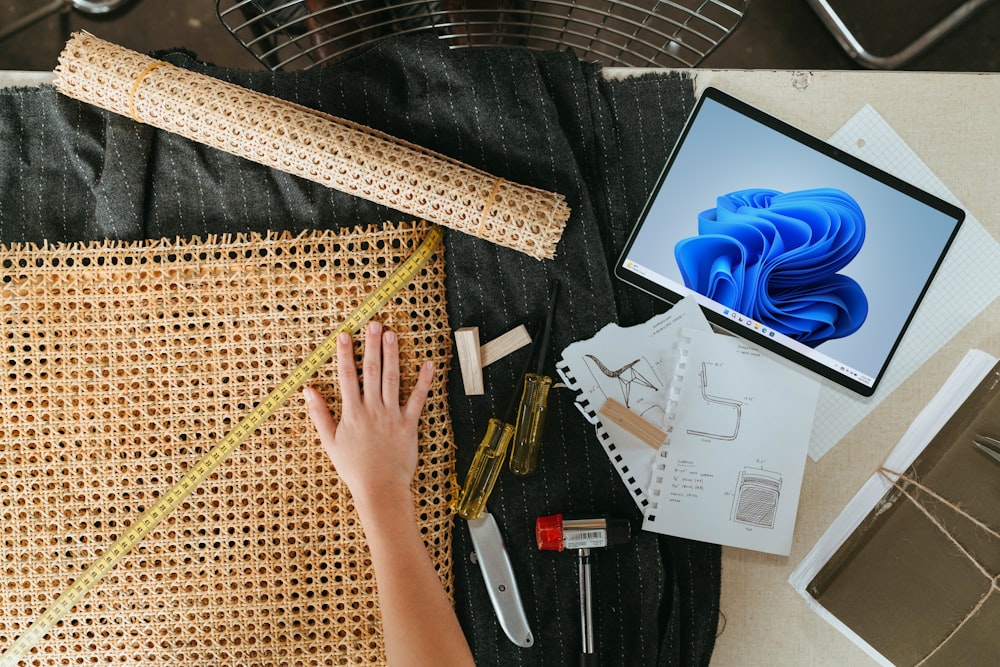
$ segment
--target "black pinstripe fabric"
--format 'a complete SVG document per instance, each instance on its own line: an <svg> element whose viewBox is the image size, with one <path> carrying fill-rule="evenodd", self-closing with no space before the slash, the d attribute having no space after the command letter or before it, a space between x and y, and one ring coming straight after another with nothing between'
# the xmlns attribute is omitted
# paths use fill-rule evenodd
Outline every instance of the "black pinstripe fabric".
<svg viewBox="0 0 1000 667"><path fill-rule="evenodd" d="M535 54L514 50L448 50L434 39L403 39L387 42L330 68L299 73L243 72L216 69L180 52L159 55L175 63L368 125L512 180L564 193L573 212L555 259L545 263L455 232L446 234L449 312L452 327L476 325L487 340L522 322L533 326L543 318L552 280L563 284L549 356L551 370L562 347L593 334L606 323L637 324L665 306L615 281L609 270L693 102L693 85L687 77L659 75L607 82L598 68L564 53ZM515 647L497 625L464 525L458 519L454 534L454 568L458 612L480 665L576 665L580 636L576 557L571 553L537 552L532 532L537 516L608 514L629 519L635 528L630 544L593 555L596 639L602 665L708 665L715 639L720 588L720 549L714 546L639 532L640 515L566 389L553 390L544 445L537 474L525 479L502 475L490 505L505 535L537 644L528 650ZM0 242L154 238L234 232L338 227L401 217L395 212L74 102L46 88L0 91ZM486 369L486 397L465 396L456 365L449 380L461 479L489 417L504 411L524 359L516 354Z"/></svg>

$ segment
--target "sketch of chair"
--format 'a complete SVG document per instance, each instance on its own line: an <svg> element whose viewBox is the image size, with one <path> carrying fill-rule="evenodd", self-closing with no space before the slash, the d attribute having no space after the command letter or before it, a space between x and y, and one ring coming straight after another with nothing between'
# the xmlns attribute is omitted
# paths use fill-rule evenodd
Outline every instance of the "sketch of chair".
<svg viewBox="0 0 1000 667"><path fill-rule="evenodd" d="M774 472L753 468L745 468L740 473L733 504L732 517L733 521L754 526L773 528L782 482L780 474Z"/></svg>
<svg viewBox="0 0 1000 667"><path fill-rule="evenodd" d="M611 370L594 355L584 355L591 360L595 364L602 374L611 379L617 379L621 388L625 404L628 408L632 386L635 382L641 386L646 387L655 391L656 387L652 382L634 367L643 359L637 359L616 370Z"/></svg>
<svg viewBox="0 0 1000 667"><path fill-rule="evenodd" d="M705 362L702 361L700 375L700 386L702 397L707 403L730 407L734 411L735 419L735 423L731 433L727 432L723 433L713 431L689 429L686 432L692 435L705 437L722 440L733 440L738 436L741 418L742 402L734 399L719 397L708 393L708 383L707 368Z"/></svg>

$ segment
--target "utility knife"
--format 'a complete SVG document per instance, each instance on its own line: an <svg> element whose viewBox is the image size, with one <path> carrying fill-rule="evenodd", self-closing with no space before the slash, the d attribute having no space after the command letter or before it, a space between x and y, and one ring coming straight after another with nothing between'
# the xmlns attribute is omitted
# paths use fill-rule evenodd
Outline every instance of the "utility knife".
<svg viewBox="0 0 1000 667"><path fill-rule="evenodd" d="M526 648L533 646L533 638L523 606L514 574L512 564L497 523L489 512L484 512L480 517L467 521L478 561L496 614L500 625L508 637L515 645Z"/></svg>

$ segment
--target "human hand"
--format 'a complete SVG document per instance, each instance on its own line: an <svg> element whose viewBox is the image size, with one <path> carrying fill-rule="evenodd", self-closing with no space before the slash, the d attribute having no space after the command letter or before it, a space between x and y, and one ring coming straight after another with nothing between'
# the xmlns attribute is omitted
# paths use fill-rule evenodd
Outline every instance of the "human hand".
<svg viewBox="0 0 1000 667"><path fill-rule="evenodd" d="M417 381L409 397L401 405L398 337L391 331L384 331L378 322L370 322L366 328L362 370L363 393L358 378L351 336L345 332L339 335L337 343L338 376L341 389L342 409L339 423L335 422L320 393L308 386L303 391L310 417L319 434L322 445L358 504L366 504L379 498L394 497L401 492L408 494L417 463L417 431L419 419L433 379L433 362L428 360L421 367Z"/></svg>

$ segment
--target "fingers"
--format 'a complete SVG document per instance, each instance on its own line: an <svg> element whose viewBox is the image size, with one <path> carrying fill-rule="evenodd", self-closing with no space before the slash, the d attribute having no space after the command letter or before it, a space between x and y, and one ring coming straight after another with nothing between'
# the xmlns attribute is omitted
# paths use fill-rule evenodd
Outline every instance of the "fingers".
<svg viewBox="0 0 1000 667"><path fill-rule="evenodd" d="M359 386L353 347L349 334L343 332L338 336L337 347L338 373L345 414L358 408L364 403L373 406L400 407L399 337L393 331L384 331L379 322L369 322L365 330L365 345L362 363L362 382ZM433 378L433 362L427 361L422 366L416 383L404 407L407 415L415 419L419 417L428 395Z"/></svg>
<svg viewBox="0 0 1000 667"><path fill-rule="evenodd" d="M319 435L322 445L327 452L331 451L336 432L336 424L321 394L311 387L303 387L303 392L309 416Z"/></svg>
<svg viewBox="0 0 1000 667"><path fill-rule="evenodd" d="M410 395L407 399L404 409L404 414L407 419L418 420L428 397L433 378L434 365L432 360L427 360L422 365L419 372L418 378Z"/></svg>
<svg viewBox="0 0 1000 667"><path fill-rule="evenodd" d="M379 322L372 321L366 326L365 345L362 363L362 380L364 388L364 401L369 402L376 401L381 402L382 398L381 386L382 382L382 351L381 347L382 335L382 328Z"/></svg>
<svg viewBox="0 0 1000 667"><path fill-rule="evenodd" d="M350 334L346 332L342 332L338 335L337 346L338 376L344 408L350 410L355 408L360 404L361 394L355 364L353 345Z"/></svg>
<svg viewBox="0 0 1000 667"><path fill-rule="evenodd" d="M387 406L399 406L399 396L400 380L398 340L397 335L391 331L385 331L382 337L382 385L381 390L383 403Z"/></svg>

